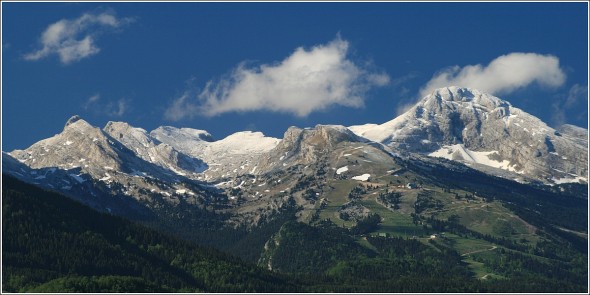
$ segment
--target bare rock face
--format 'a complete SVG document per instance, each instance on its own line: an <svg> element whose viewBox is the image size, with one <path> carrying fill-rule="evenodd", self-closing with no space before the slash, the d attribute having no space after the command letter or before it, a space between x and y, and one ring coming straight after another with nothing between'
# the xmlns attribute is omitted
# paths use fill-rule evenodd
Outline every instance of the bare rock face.
<svg viewBox="0 0 590 295"><path fill-rule="evenodd" d="M566 127L562 133L548 126L537 118L492 95L474 89L455 87L439 88L425 97L409 110L397 118L381 125L366 125L350 127L356 134L387 145L400 152L431 154L465 162L473 162L515 172L546 182L582 181L587 182L588 172L587 159L587 146L583 140L589 134L586 129L575 127Z"/></svg>
<svg viewBox="0 0 590 295"><path fill-rule="evenodd" d="M556 135L562 135L568 137L573 140L578 142L580 144L586 146L588 146L588 131L587 129L568 124L563 124L557 128L557 132Z"/></svg>
<svg viewBox="0 0 590 295"><path fill-rule="evenodd" d="M259 173L261 173L275 169L283 169L296 164L307 165L315 163L323 156L335 148L340 142L357 142L362 140L347 128L339 125L318 125L314 128L307 128L303 129L296 127L289 127L284 136L277 146L268 153L267 157L262 159L259 165Z"/></svg>
<svg viewBox="0 0 590 295"><path fill-rule="evenodd" d="M112 137L124 145L142 159L146 161L157 165L163 168L178 172L185 175L194 172L199 173L209 168L202 160L188 156L178 151L168 144L162 143L148 134L143 128L136 128L124 122L108 122L103 130Z"/></svg>
<svg viewBox="0 0 590 295"><path fill-rule="evenodd" d="M16 150L10 153L10 155L31 168L36 169L48 167L54 167L62 169L70 169L81 168L92 176L101 178L105 169L120 171L126 171L128 166L123 157L127 152L123 145L113 139L98 128L92 126L77 116L75 116L68 120L64 128L63 132L52 137L38 142L25 150Z"/></svg>

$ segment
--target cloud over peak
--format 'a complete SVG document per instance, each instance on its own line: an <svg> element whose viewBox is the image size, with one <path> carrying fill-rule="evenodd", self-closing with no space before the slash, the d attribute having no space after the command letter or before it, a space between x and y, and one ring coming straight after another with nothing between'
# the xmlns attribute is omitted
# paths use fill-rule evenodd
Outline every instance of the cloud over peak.
<svg viewBox="0 0 590 295"><path fill-rule="evenodd" d="M96 44L96 37L100 30L106 28L118 28L132 21L131 18L118 19L112 11L108 11L97 14L93 13L85 13L75 19L62 19L48 26L42 34L39 40L41 48L24 55L25 60L35 61L49 56L53 54L57 54L63 64L69 64L98 53L100 49Z"/></svg>
<svg viewBox="0 0 590 295"><path fill-rule="evenodd" d="M167 119L178 120L198 112L209 117L228 112L238 112L266 110L293 114L300 117L304 117L315 111L322 110L334 105L350 107L362 107L364 103L364 96L371 87L387 85L390 79L387 74L375 72L356 64L348 58L349 43L339 37L327 44L315 46L308 50L302 47L297 48L293 53L282 61L274 64L265 64L249 67L245 63L241 63L222 79L208 81L202 92L195 98L188 97L186 92L174 102L164 115Z"/></svg>
<svg viewBox="0 0 590 295"><path fill-rule="evenodd" d="M486 66L480 64L474 65L468 65L462 68L458 66L453 66L443 70L434 75L432 79L424 86L420 89L420 97L427 95L435 89L442 87L451 86L469 87L496 94L506 94L527 86L532 83L535 82L542 86L555 88L564 84L566 75L559 65L559 59L552 55L544 55L533 53L511 53L497 57Z"/></svg>

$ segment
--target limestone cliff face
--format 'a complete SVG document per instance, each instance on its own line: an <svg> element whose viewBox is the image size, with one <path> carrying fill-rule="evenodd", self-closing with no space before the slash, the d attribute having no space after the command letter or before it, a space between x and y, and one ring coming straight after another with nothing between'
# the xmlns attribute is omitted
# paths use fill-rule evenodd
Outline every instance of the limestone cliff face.
<svg viewBox="0 0 590 295"><path fill-rule="evenodd" d="M35 169L49 167L54 167L64 169L69 169L80 168L95 178L103 177L105 169L120 171L128 171L129 164L122 158L130 152L121 144L114 140L100 129L90 125L85 121L74 115L66 124L62 132L50 138L37 142L30 147L24 150L15 150L9 154L29 167Z"/></svg>
<svg viewBox="0 0 590 295"><path fill-rule="evenodd" d="M202 172L208 167L202 160L188 156L184 153L180 152L170 145L161 142L147 133L144 129L134 127L124 122L108 122L104 129L105 132L117 140L143 160L157 165L157 166L184 174L195 172Z"/></svg>
<svg viewBox="0 0 590 295"><path fill-rule="evenodd" d="M470 151L481 152L490 152L490 160L500 162L509 161L505 168L543 181L549 181L553 179L578 178L587 181L588 173L587 142L582 139L587 138L588 130L577 127L565 127L564 132L559 132L547 125L537 118L513 106L508 102L486 93L474 89L455 87L449 87L436 90L425 97L409 110L397 118L381 125L366 125L350 127L356 134L387 145L400 152L413 153L432 153L446 146L460 145Z"/></svg>
<svg viewBox="0 0 590 295"><path fill-rule="evenodd" d="M285 133L283 138L274 149L270 150L266 157L261 160L258 171L261 173L275 169L280 169L297 164L307 165L315 163L323 156L324 156L336 147L340 142L357 142L362 140L347 128L339 125L318 125L314 128L309 128L303 129L295 127L290 127Z"/></svg>

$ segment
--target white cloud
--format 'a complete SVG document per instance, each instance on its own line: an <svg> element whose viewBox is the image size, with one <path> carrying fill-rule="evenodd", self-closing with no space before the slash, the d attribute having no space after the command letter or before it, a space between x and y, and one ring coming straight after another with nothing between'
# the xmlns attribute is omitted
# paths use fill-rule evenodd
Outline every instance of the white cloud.
<svg viewBox="0 0 590 295"><path fill-rule="evenodd" d="M190 91L185 91L179 98L175 99L171 106L165 111L164 116L165 119L173 121L178 121L184 118L191 118L199 113L199 107L195 104L190 102L190 97L192 96Z"/></svg>
<svg viewBox="0 0 590 295"><path fill-rule="evenodd" d="M100 99L100 94L97 93L97 94L90 96L86 101L84 105L84 109L86 110L97 103Z"/></svg>
<svg viewBox="0 0 590 295"><path fill-rule="evenodd" d="M108 104L106 109L108 115L113 116L119 117L123 116L128 109L128 102L126 99L122 98L115 102L112 102Z"/></svg>
<svg viewBox="0 0 590 295"><path fill-rule="evenodd" d="M574 84L570 89L568 93L568 95L565 101L564 105L566 108L570 108L574 106L580 99L584 98L588 99L588 86L583 86L578 84Z"/></svg>
<svg viewBox="0 0 590 295"><path fill-rule="evenodd" d="M93 95L86 99L83 105L84 110L90 111L96 115L105 115L113 117L120 117L124 115L129 109L129 100L125 98L121 98L115 101L109 100L102 102L101 95L98 93Z"/></svg>
<svg viewBox="0 0 590 295"><path fill-rule="evenodd" d="M225 77L216 81L209 81L196 99L191 99L187 93L175 100L171 107L165 113L166 118L176 120L199 113L208 116L212 116L228 112L238 112L262 110L289 113L302 117L306 116L312 112L325 109L333 105L361 108L364 104L364 95L372 86L382 86L389 83L389 75L382 73L378 73L357 65L347 57L349 45L347 41L338 38L328 44L316 46L308 50L301 47L296 49L293 53L282 61L274 64L265 64L251 68L241 63Z"/></svg>
<svg viewBox="0 0 590 295"><path fill-rule="evenodd" d="M480 64L474 65L469 65L462 68L458 66L450 67L439 72L420 90L420 97L430 94L433 90L441 87L456 86L474 88L495 94L506 94L527 86L536 81L540 86L553 87L558 87L564 84L566 75L559 65L559 59L551 55L544 55L533 53L511 53L496 58L486 66Z"/></svg>
<svg viewBox="0 0 590 295"><path fill-rule="evenodd" d="M574 84L569 90L567 94L558 95L555 100L552 104L552 122L555 127L557 127L568 122L568 118L567 114L572 110L582 110L587 109L587 105L583 106L578 104L584 101L582 99L588 99L588 86L584 86L579 84Z"/></svg>
<svg viewBox="0 0 590 295"><path fill-rule="evenodd" d="M118 28L127 23L131 22L132 18L117 19L112 10L98 14L86 13L75 19L62 19L48 26L41 36L39 40L41 48L23 56L26 60L35 61L44 58L53 54L57 54L63 64L68 64L96 54L100 51L95 42L96 36L101 29L106 28Z"/></svg>

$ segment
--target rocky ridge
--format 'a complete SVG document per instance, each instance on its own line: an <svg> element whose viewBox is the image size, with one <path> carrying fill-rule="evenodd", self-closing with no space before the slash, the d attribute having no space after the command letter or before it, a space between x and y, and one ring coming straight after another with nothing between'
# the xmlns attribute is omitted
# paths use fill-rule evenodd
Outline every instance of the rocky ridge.
<svg viewBox="0 0 590 295"><path fill-rule="evenodd" d="M548 126L537 118L492 95L474 89L455 87L447 87L433 91L405 113L394 119L381 125L371 124L348 127L358 135L388 146L400 153L419 153L461 161L469 164L490 166L510 171L548 183L587 181L588 175L588 165L587 148L584 141L588 133L586 129L566 126L562 133Z"/></svg>
<svg viewBox="0 0 590 295"><path fill-rule="evenodd" d="M412 162L417 166L446 166L438 157L462 162L483 172L522 182L540 181L550 184L587 181L587 129L567 125L556 131L536 118L491 95L467 88L450 87L437 90L423 99L405 114L381 125L371 124L347 127L336 125L318 125L313 128L290 127L281 139L267 137L259 132L238 132L216 141L207 131L188 128L160 127L150 132L123 122L109 122L102 130L75 116L69 119L61 133L37 143L26 149L3 154L3 170L27 182L66 193L100 210L124 213L130 208L142 214L150 214L150 210L179 206L191 206L229 214L228 222L236 226L242 224L255 225L288 206L301 208L297 218L309 221L318 203L325 204L324 196L332 190L330 183L337 181L369 182L374 179L392 176Z"/></svg>

